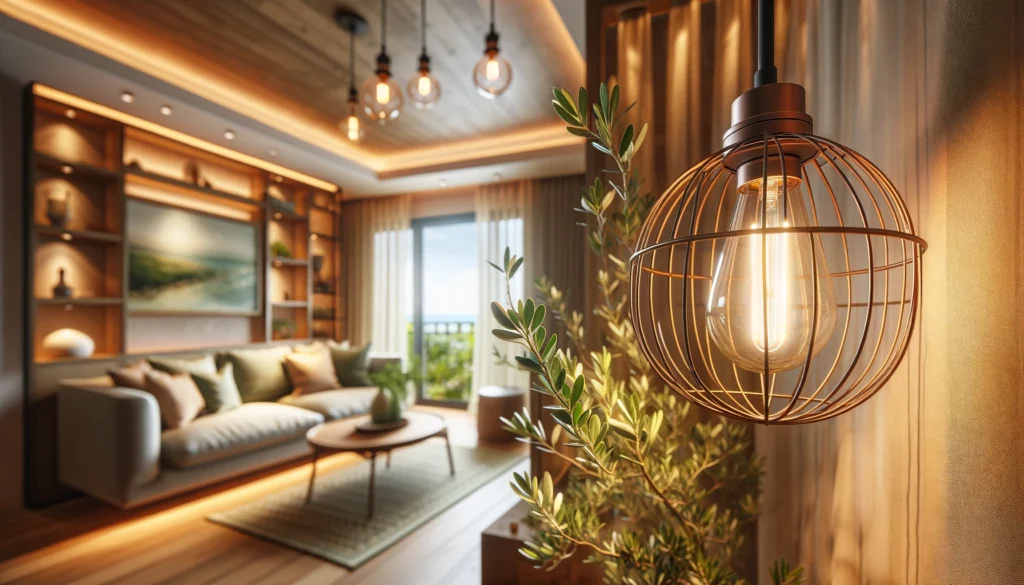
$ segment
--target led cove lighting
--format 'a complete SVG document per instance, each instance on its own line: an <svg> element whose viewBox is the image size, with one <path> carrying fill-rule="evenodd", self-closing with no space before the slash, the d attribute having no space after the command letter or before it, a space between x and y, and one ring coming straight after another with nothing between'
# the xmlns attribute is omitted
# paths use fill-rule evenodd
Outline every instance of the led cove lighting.
<svg viewBox="0 0 1024 585"><path fill-rule="evenodd" d="M273 173L280 174L307 185L333 193L338 192L338 187L331 183L231 149L184 133L97 103L67 93L42 84L33 84L33 94L74 108L113 120L205 151L220 156Z"/></svg>

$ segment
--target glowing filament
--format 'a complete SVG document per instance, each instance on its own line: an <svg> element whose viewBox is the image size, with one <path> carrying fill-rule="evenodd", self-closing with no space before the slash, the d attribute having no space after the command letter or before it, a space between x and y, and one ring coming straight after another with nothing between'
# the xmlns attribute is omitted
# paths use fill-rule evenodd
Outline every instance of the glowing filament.
<svg viewBox="0 0 1024 585"><path fill-rule="evenodd" d="M376 86L376 98L378 103L384 105L391 101L390 90L389 86L386 82L380 81Z"/></svg>
<svg viewBox="0 0 1024 585"><path fill-rule="evenodd" d="M426 75L421 75L418 81L418 91L422 96L426 96L430 95L432 87L430 78Z"/></svg>
<svg viewBox="0 0 1024 585"><path fill-rule="evenodd" d="M487 61L486 68L486 76L489 81L496 81L500 76L500 65L497 59L491 58Z"/></svg>
<svg viewBox="0 0 1024 585"><path fill-rule="evenodd" d="M750 258L751 275L750 273L752 319L750 323L753 344L762 352L766 349L770 352L777 350L785 343L788 304L789 258L789 234L751 235ZM780 202L783 193L781 180L770 177L766 191L765 228L789 228L789 223L784 220ZM758 224L754 223L751 229L759 229ZM762 266L766 272L762 275Z"/></svg>
<svg viewBox="0 0 1024 585"><path fill-rule="evenodd" d="M346 121L346 130L348 139L352 141L358 141L360 137L360 125L358 117L354 115L350 115Z"/></svg>

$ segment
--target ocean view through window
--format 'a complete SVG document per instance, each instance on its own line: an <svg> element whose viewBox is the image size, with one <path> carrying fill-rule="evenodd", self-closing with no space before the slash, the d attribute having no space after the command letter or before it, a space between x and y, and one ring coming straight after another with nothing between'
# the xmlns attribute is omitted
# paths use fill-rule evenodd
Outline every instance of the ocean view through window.
<svg viewBox="0 0 1024 585"><path fill-rule="evenodd" d="M419 371L418 402L465 406L471 394L473 353L479 290L476 225L472 214L459 215L419 219L412 222L413 239L410 270L412 275L411 299L408 305L413 309L408 321L410 365Z"/></svg>

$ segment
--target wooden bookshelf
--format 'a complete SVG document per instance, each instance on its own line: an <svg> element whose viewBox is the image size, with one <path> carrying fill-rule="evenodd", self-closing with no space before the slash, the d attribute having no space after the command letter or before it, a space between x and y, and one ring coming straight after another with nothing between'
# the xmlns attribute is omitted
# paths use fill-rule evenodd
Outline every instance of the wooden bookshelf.
<svg viewBox="0 0 1024 585"><path fill-rule="evenodd" d="M208 318L218 313L201 311L169 313L134 308L129 297L129 228L126 224L129 201L140 201L185 209L254 226L258 242L258 306L253 316L224 314L225 318L250 319L250 342L284 339L307 340L316 332L336 338L341 329L331 326L337 319L314 318L315 309L336 311L339 306L336 263L340 255L337 244L339 202L336 194L294 178L282 176L231 157L172 139L150 127L145 129L35 95L29 87L27 114L32 123L25 143L28 197L26 232L30 280L26 287L28 302L27 362L42 365L70 361L46 353L41 344L46 334L65 326L84 331L97 344L92 360L128 355L128 331L133 318L164 320ZM60 269L65 272L65 283L73 289L71 297L54 296ZM286 335L279 335L274 323L291 322ZM314 291L314 278L332 278L327 287L319 280L320 293ZM287 254L279 254L281 245L287 247Z"/></svg>

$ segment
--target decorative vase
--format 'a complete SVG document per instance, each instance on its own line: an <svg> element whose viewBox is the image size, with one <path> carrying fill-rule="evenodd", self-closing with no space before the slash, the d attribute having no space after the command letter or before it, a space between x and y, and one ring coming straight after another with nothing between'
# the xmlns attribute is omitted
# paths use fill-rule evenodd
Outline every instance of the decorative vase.
<svg viewBox="0 0 1024 585"><path fill-rule="evenodd" d="M67 285L65 281L65 270L63 267L58 270L59 281L52 289L53 298L71 298L73 294L73 288Z"/></svg>
<svg viewBox="0 0 1024 585"><path fill-rule="evenodd" d="M82 358L91 356L95 348L95 344L92 338L80 331L68 328L63 328L52 332L45 337L42 342L42 347L57 356L64 357L78 357Z"/></svg>
<svg viewBox="0 0 1024 585"><path fill-rule="evenodd" d="M70 219L70 209L71 191L65 191L62 198L59 194L48 194L46 202L46 215L51 225L57 227L65 227Z"/></svg>
<svg viewBox="0 0 1024 585"><path fill-rule="evenodd" d="M370 409L371 420L377 424L393 422L400 418L400 410L398 417L394 417L393 408L392 404L397 402L394 398L391 390L384 388L379 388L377 393L371 402Z"/></svg>

